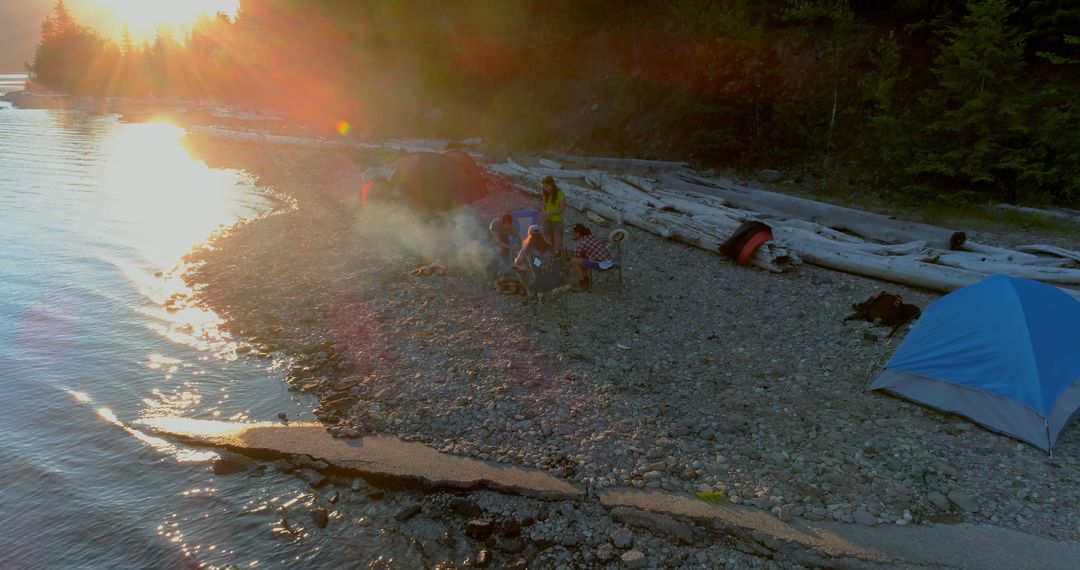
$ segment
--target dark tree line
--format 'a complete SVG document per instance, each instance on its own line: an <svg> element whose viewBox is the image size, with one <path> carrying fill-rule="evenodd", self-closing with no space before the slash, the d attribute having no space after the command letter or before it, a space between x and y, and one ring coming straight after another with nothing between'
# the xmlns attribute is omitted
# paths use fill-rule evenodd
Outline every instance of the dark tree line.
<svg viewBox="0 0 1080 570"><path fill-rule="evenodd" d="M75 23L61 0L45 24L31 71L36 83L79 94L193 97L280 108L311 124L329 126L345 119L361 132L483 137L510 147L559 147L577 151L693 160L706 164L822 164L839 168L858 163L861 184L883 186L906 198L1080 203L1080 63L1080 4L1070 0L891 0L640 0L628 3L597 0L244 0L236 16L203 17L182 40L161 32L152 43L112 42Z"/></svg>

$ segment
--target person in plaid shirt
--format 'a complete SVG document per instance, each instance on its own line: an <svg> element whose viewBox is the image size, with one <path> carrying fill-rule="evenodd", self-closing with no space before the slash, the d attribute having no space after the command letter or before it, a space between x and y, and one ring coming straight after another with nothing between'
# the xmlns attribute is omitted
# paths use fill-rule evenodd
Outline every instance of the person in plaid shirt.
<svg viewBox="0 0 1080 570"><path fill-rule="evenodd" d="M588 227L582 224L574 224L571 228L573 238L577 243L577 247L571 259L572 264L579 277L578 291L588 290L591 284L589 273L590 269L606 270L612 268L613 262L611 254L602 241L594 235Z"/></svg>

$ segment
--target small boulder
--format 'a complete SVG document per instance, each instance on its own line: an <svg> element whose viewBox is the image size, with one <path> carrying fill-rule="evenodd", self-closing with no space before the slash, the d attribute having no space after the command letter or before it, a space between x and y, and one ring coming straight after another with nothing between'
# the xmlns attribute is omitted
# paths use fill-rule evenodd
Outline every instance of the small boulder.
<svg viewBox="0 0 1080 570"><path fill-rule="evenodd" d="M225 451L218 451L219 458L214 461L212 468L215 474L221 476L225 476L237 473L249 471L257 467L258 463L250 458L236 453Z"/></svg>
<svg viewBox="0 0 1080 570"><path fill-rule="evenodd" d="M498 526L498 534L507 538L515 538L521 535L521 525L517 520L510 518L502 520Z"/></svg>
<svg viewBox="0 0 1080 570"><path fill-rule="evenodd" d="M630 548L633 544L633 535L627 528L621 528L612 533L612 543L616 548L623 549Z"/></svg>
<svg viewBox="0 0 1080 570"><path fill-rule="evenodd" d="M482 509L470 500L459 497L452 499L449 506L454 513L464 517L475 518L482 514Z"/></svg>
<svg viewBox="0 0 1080 570"><path fill-rule="evenodd" d="M325 528L328 526L329 518L329 510L322 506L311 509L310 513L309 513L315 525L319 528Z"/></svg>
<svg viewBox="0 0 1080 570"><path fill-rule="evenodd" d="M941 493L933 490L932 492L928 493L927 498L930 502L940 509L947 510L951 508L951 504L946 496Z"/></svg>
<svg viewBox="0 0 1080 570"><path fill-rule="evenodd" d="M493 558L493 554L490 550L485 548L486 549L481 549L477 555L475 562L475 565L480 568L484 568L488 567L491 563Z"/></svg>
<svg viewBox="0 0 1080 570"><path fill-rule="evenodd" d="M853 515L853 519L856 524L867 526L873 526L877 524L877 518L865 510L859 509Z"/></svg>
<svg viewBox="0 0 1080 570"><path fill-rule="evenodd" d="M294 472L295 476L308 483L311 487L316 488L323 486L327 483L327 478L322 473L309 469L299 469Z"/></svg>
<svg viewBox="0 0 1080 570"><path fill-rule="evenodd" d="M970 512L977 512L979 509L979 505L977 501L961 491L953 490L948 495L948 500L963 510Z"/></svg>
<svg viewBox="0 0 1080 570"><path fill-rule="evenodd" d="M465 534L471 538L479 540L483 540L490 536L493 530L493 524L489 521L477 519L472 519L466 525Z"/></svg>
<svg viewBox="0 0 1080 570"><path fill-rule="evenodd" d="M648 562L644 554L637 550L629 550L620 557L623 563L627 568L634 569L638 569L646 567Z"/></svg>

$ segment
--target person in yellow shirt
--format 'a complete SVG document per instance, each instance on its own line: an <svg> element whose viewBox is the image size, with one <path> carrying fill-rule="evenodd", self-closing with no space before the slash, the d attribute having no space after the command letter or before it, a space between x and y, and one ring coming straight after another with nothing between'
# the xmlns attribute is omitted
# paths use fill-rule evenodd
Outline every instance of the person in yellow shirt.
<svg viewBox="0 0 1080 570"><path fill-rule="evenodd" d="M558 188L553 177L547 175L542 181L543 220L544 232L553 245L556 252L561 254L564 250L563 246L565 199L565 195L562 190Z"/></svg>

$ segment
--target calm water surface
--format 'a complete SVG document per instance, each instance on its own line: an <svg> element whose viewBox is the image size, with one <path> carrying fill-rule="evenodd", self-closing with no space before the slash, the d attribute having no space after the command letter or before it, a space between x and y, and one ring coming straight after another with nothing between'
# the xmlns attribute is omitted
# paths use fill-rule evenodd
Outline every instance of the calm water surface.
<svg viewBox="0 0 1080 570"><path fill-rule="evenodd" d="M192 307L170 312L164 305L172 295L188 293L180 278L182 256L208 239L217 228L270 212L274 203L243 172L211 169L188 155L181 145L182 130L166 124L123 124L114 117L75 112L15 109L0 103L0 568L76 568L311 567L366 566L369 561L396 551L400 567L410 567L407 543L379 531L380 506L360 503L344 509L328 529L284 534L279 526L283 513L297 526L312 527L305 505L315 499L310 488L273 470L218 478L210 470L214 452L175 445L128 426L136 419L164 415L226 420L272 420L280 410L297 419L311 419L312 404L287 392L280 371L271 363L234 358L235 343L217 330L218 316Z"/></svg>

